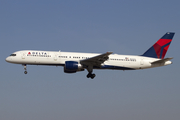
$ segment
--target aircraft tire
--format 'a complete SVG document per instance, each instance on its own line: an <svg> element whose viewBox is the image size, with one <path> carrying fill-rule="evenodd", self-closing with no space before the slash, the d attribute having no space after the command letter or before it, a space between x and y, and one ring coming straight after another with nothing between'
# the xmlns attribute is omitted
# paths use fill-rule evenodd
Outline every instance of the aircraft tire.
<svg viewBox="0 0 180 120"><path fill-rule="evenodd" d="M24 71L24 74L27 74L27 71Z"/></svg>
<svg viewBox="0 0 180 120"><path fill-rule="evenodd" d="M88 78L91 76L88 74L87 77Z"/></svg>
<svg viewBox="0 0 180 120"><path fill-rule="evenodd" d="M91 79L92 79L97 75L93 74L91 75Z"/></svg>

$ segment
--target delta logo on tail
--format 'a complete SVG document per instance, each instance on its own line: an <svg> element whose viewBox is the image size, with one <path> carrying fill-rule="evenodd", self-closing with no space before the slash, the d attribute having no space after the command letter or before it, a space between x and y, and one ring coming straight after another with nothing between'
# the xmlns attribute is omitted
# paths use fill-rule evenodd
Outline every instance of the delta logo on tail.
<svg viewBox="0 0 180 120"><path fill-rule="evenodd" d="M173 37L175 33L171 33L169 32L167 33L161 38L150 48L141 56L151 57L155 58L164 59L164 58L169 47Z"/></svg>

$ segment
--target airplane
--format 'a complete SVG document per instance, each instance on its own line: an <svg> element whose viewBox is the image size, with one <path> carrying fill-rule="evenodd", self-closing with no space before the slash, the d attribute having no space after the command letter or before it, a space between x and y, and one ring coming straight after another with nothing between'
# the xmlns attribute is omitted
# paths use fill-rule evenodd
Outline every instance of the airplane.
<svg viewBox="0 0 180 120"><path fill-rule="evenodd" d="M8 57L6 59L7 62L17 64L22 64L24 67L24 73L27 74L27 65L42 65L59 66L63 66L64 68L64 72L67 73L74 73L86 70L88 71L87 78L91 78L92 79L96 76L93 72L93 69L102 69L123 70L135 70L151 68L169 65L170 64L172 64L171 59L174 59L172 58L164 58L169 47L173 37L175 33L171 32L167 32L164 36L159 39L154 45L147 50L144 54L140 55L123 55L113 54L113 52L107 52L102 54L88 53L69 52L53 51L48 51L30 50L26 50L18 51L13 53Z"/></svg>

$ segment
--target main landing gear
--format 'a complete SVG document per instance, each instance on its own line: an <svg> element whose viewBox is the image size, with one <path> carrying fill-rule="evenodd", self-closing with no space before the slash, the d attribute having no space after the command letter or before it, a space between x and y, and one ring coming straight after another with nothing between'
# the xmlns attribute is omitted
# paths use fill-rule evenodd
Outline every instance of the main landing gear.
<svg viewBox="0 0 180 120"><path fill-rule="evenodd" d="M26 74L28 73L27 70L26 64L22 65L24 66L24 71L25 69L24 74Z"/></svg>
<svg viewBox="0 0 180 120"><path fill-rule="evenodd" d="M93 67L93 65L92 67L91 65L87 67L87 71L90 73L87 74L87 78L89 78L93 79L96 75L91 73L93 72Z"/></svg>
<svg viewBox="0 0 180 120"><path fill-rule="evenodd" d="M87 74L87 78L89 78L93 79L96 75L91 73L91 72Z"/></svg>

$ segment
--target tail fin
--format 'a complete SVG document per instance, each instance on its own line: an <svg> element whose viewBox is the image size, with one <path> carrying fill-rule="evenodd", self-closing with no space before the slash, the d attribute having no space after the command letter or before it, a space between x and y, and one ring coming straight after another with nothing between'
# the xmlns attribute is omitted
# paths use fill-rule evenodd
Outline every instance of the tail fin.
<svg viewBox="0 0 180 120"><path fill-rule="evenodd" d="M169 47L173 37L175 33L167 32L169 33L167 33L161 38L150 48L141 56L143 56L157 58L164 59L164 58Z"/></svg>

